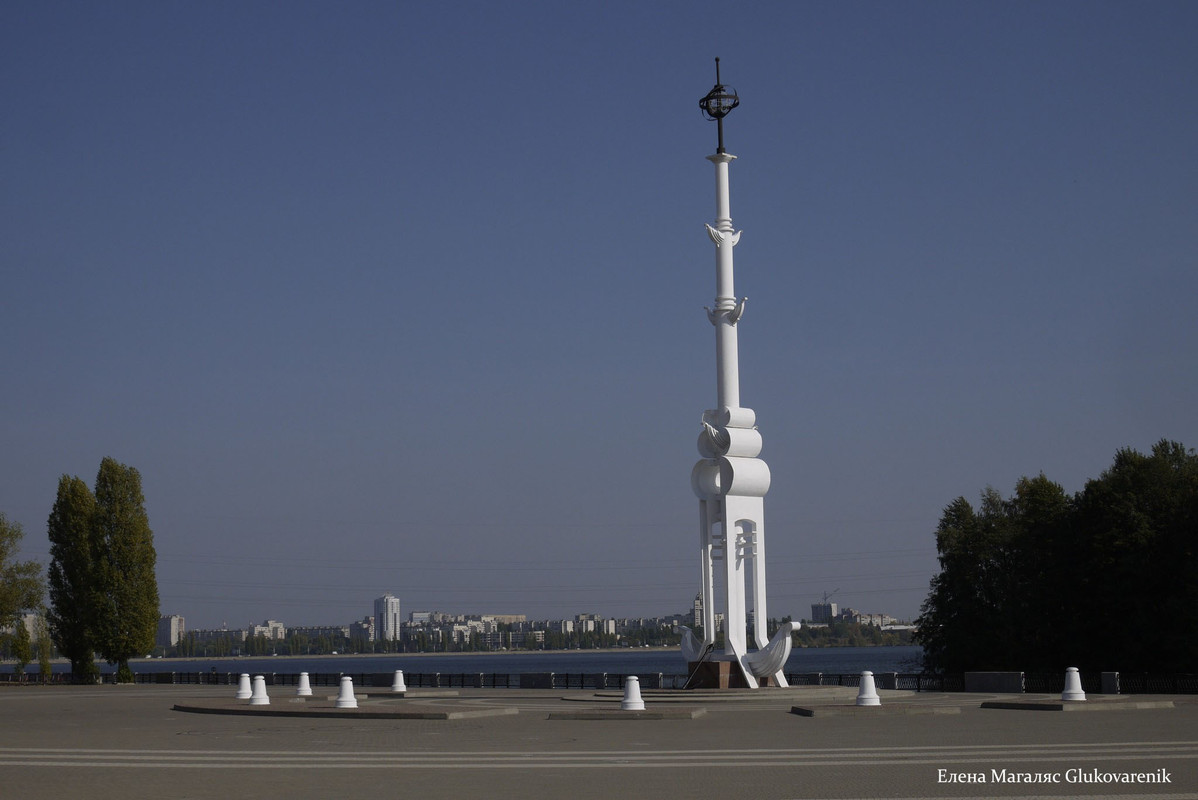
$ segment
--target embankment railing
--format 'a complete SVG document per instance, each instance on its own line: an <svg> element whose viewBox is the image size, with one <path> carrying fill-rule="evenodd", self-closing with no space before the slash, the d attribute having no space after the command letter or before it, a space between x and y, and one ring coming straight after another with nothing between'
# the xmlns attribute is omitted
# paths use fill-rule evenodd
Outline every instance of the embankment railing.
<svg viewBox="0 0 1198 800"><path fill-rule="evenodd" d="M626 675L610 673L434 673L404 672L404 680L408 688L535 688L564 690L623 689ZM1198 694L1198 673L1115 673L1081 672L1082 686L1087 693L1110 693L1131 694ZM904 673L873 673L878 688L925 692L961 692L965 689L964 674ZM237 685L240 673L208 671L192 672L163 672L135 672L133 681L140 684ZM351 677L356 688L390 688L395 673L358 673L320 672L308 674L310 686L337 688L343 675ZM786 678L790 686L832 686L859 687L861 673L787 673ZM1034 694L1056 694L1064 689L1064 672L1046 673L1023 673L1024 692ZM681 689L686 681L686 674L638 674L642 689ZM43 683L39 673L20 675L0 672L0 685L13 684L39 685ZM264 673L265 684L276 686L296 686L299 680L299 673ZM53 673L48 683L54 685L74 683L71 673ZM114 674L101 675L103 684L113 682Z"/></svg>

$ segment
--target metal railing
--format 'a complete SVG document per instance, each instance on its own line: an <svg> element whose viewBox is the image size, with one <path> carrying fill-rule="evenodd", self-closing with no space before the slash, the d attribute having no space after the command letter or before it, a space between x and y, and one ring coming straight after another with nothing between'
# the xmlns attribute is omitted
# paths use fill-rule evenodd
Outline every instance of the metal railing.
<svg viewBox="0 0 1198 800"><path fill-rule="evenodd" d="M586 690L623 689L626 675L610 673L433 673L404 672L404 680L408 688L468 688L501 689L526 687L560 690ZM1198 694L1198 673L1153 674L1143 673L1121 673L1116 677L1119 694ZM923 692L964 692L964 674L900 673L874 673L878 688ZM202 672L146 672L134 674L134 682L140 684L207 685L237 685L241 673ZM382 689L392 686L394 673L326 673L307 673L311 687L338 687L343 676L351 677L356 687ZM786 680L792 686L827 686L860 687L860 673L787 673ZM1058 694L1064 689L1064 672L1046 673L1024 673L1024 692L1032 694ZM652 673L638 675L642 689L682 689L688 676ZM0 672L0 684L44 685L39 673L20 675ZM297 686L299 673L262 673L267 686ZM1097 693L1103 692L1103 672L1081 672L1083 691ZM48 685L70 684L74 682L71 673L52 673ZM115 678L113 672L101 675L101 683L112 683Z"/></svg>

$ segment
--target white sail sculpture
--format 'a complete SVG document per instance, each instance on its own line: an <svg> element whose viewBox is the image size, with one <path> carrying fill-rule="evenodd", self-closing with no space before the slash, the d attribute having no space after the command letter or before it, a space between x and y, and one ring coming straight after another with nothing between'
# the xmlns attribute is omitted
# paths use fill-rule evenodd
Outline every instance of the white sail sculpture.
<svg viewBox="0 0 1198 800"><path fill-rule="evenodd" d="M763 499L770 486L770 468L759 456L762 442L754 410L740 406L737 325L743 316L746 298L736 298L733 277L733 250L742 235L732 227L729 196L729 165L736 157L724 151L722 118L740 103L735 92L719 83L719 59L716 59L717 84L699 103L707 117L717 121L719 132L717 152L707 158L715 164L717 208L716 223L705 228L716 249L717 289L714 308L707 308L707 317L716 330L717 408L704 411L698 445L701 458L692 470L692 488L699 499L702 620L703 640L684 627L681 651L694 670L701 661L733 662L745 685L756 689L765 678L778 687L787 685L782 669L791 650L792 623L783 624L771 640L767 636L764 506ZM723 609L724 650L715 654L717 605ZM721 570L722 596L723 604L717 604L716 589L717 569ZM746 629L751 616L754 651L750 651Z"/></svg>

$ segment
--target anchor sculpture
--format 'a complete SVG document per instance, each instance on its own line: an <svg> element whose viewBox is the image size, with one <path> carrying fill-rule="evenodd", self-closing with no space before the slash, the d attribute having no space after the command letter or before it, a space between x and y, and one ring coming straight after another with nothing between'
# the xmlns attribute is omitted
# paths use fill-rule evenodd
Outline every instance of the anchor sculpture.
<svg viewBox="0 0 1198 800"><path fill-rule="evenodd" d="M718 151L708 158L716 167L717 213L714 225L705 225L716 250L717 290L714 307L705 310L716 331L717 408L704 411L698 444L701 458L692 471L692 487L700 502L700 532L701 596L703 608L702 638L684 626L681 652L695 671L703 661L732 662L745 685L756 689L763 680L786 687L783 668L791 650L793 624L784 623L771 640L767 635L765 544L763 499L770 486L770 468L758 456L763 446L754 410L740 406L737 327L744 314L746 298L736 298L733 277L733 250L742 235L732 227L728 185L729 165L736 157L724 151L722 119L740 103L735 91L721 84L716 58L716 85L699 103L705 115L718 123ZM715 653L717 564L723 596L724 649ZM754 651L749 650L747 630L751 611Z"/></svg>

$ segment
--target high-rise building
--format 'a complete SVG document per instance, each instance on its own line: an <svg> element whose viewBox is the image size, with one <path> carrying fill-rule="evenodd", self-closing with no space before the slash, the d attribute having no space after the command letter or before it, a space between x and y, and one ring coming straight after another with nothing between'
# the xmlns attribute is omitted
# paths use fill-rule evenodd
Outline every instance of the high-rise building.
<svg viewBox="0 0 1198 800"><path fill-rule="evenodd" d="M401 619L400 612L400 599L388 592L382 597L376 599L374 603L375 633L377 640L390 641L399 639Z"/></svg>
<svg viewBox="0 0 1198 800"><path fill-rule="evenodd" d="M812 614L811 621L815 623L830 623L834 621L839 617L837 603L822 602L811 605Z"/></svg>
<svg viewBox="0 0 1198 800"><path fill-rule="evenodd" d="M167 647L176 646L185 632L185 624L184 617L180 615L165 615L160 617L157 629L156 640L156 646Z"/></svg>

